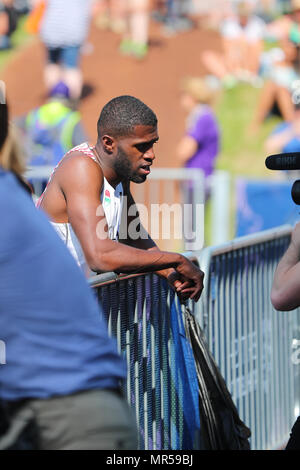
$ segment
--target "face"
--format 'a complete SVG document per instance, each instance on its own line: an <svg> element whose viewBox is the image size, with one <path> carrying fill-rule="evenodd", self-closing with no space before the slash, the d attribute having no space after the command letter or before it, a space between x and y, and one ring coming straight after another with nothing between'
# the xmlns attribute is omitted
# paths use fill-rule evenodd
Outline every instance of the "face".
<svg viewBox="0 0 300 470"><path fill-rule="evenodd" d="M140 125L135 127L133 135L123 137L118 140L117 154L114 163L114 170L122 181L131 181L137 183L141 183L145 181L150 172L150 168L155 158L154 145L158 140L158 137L157 127L145 126Z"/></svg>

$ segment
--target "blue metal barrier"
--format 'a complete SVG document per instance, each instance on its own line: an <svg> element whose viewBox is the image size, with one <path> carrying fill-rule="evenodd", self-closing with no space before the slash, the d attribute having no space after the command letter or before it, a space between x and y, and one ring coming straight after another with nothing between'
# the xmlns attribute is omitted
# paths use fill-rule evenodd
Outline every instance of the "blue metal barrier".
<svg viewBox="0 0 300 470"><path fill-rule="evenodd" d="M289 243L291 227L283 227L237 239L220 246L206 248L196 257L205 275L205 288L199 303L193 305L193 313L205 332L211 352L214 356L238 409L240 417L251 430L251 449L276 449L284 446L299 410L300 400L300 310L284 313L275 311L270 302L270 291L275 269ZM116 275L109 273L91 279L91 284L96 290L104 309L111 333L116 336L121 354L125 357L128 367L128 377L125 391L128 400L135 411L140 433L140 449L199 449L199 411L195 392L198 388L191 351L184 332L181 309L169 287L154 274L123 277L121 281Z"/></svg>
<svg viewBox="0 0 300 470"><path fill-rule="evenodd" d="M205 330L210 348L225 380L242 419L252 432L251 449L276 449L284 446L293 423L299 413L300 395L300 367L293 355L295 345L300 344L300 309L290 312L278 312L271 306L270 293L274 272L278 262L287 248L290 240L291 227L287 226L240 238L221 246L208 248L201 253L199 260L202 269L206 272L205 287L200 310L198 314L201 319L205 313L206 323Z"/></svg>
<svg viewBox="0 0 300 470"><path fill-rule="evenodd" d="M100 275L101 285L95 278L92 282L104 311L110 333L117 338L119 351L126 361L128 370L127 383L124 384L124 392L130 405L134 409L139 430L139 449L163 450L198 449L200 445L200 428L198 382L192 350L185 333L181 306L166 282L153 273L136 277L128 276L116 282L114 277L106 276L106 282Z"/></svg>

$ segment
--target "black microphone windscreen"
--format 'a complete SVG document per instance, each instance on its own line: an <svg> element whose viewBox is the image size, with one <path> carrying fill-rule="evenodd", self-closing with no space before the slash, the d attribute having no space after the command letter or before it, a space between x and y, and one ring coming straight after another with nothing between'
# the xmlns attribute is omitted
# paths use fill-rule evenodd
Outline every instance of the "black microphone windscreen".
<svg viewBox="0 0 300 470"><path fill-rule="evenodd" d="M290 153L284 153L280 154L272 155L266 158L265 163L266 167L271 170L295 170L300 169L300 152L292 152Z"/></svg>

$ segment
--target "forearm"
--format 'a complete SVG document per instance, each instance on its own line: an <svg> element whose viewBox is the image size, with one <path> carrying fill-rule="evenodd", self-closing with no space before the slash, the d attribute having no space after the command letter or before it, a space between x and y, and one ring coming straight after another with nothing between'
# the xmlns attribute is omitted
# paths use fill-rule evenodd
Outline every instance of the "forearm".
<svg viewBox="0 0 300 470"><path fill-rule="evenodd" d="M300 252L298 248L292 241L278 265L275 272L271 293L271 300L274 307L278 310L291 310L297 307L300 303L299 280L300 263L299 262L300 257L299 254Z"/></svg>
<svg viewBox="0 0 300 470"><path fill-rule="evenodd" d="M174 267L169 267L171 268L161 269L155 272L156 274L163 278L167 279L170 274L175 271ZM148 251L156 252L156 253L161 251L157 245L155 245L148 249Z"/></svg>
<svg viewBox="0 0 300 470"><path fill-rule="evenodd" d="M87 255L87 260L92 270L97 272L106 271L114 271L120 273L130 273L148 271L154 272L170 268L176 268L183 260L183 256L176 253L162 252L154 246L152 249L146 250L133 247L109 240L102 243L98 250L95 250L93 255Z"/></svg>
<svg viewBox="0 0 300 470"><path fill-rule="evenodd" d="M134 240L127 238L125 240L121 240L121 242L127 246L130 246L138 249L145 250L153 252L158 252L162 251L160 249L153 240L147 232L143 229L144 231L144 236L137 239L138 240ZM167 278L170 274L172 272L174 272L174 268L165 268L167 269L162 269L154 272L158 275L165 278Z"/></svg>

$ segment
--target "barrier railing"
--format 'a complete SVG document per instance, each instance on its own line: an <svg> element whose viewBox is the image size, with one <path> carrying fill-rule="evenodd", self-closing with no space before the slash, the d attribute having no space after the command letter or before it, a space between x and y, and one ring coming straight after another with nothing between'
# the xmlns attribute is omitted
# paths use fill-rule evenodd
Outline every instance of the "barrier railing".
<svg viewBox="0 0 300 470"><path fill-rule="evenodd" d="M198 383L191 347L186 337L181 308L174 294L165 281L154 274L117 277L111 273L93 278L90 282L93 288L97 290L97 294L107 320L109 332L117 338L118 348L127 363L127 381L124 385L124 393L135 413L139 431L139 448L156 450L177 449L200 449L200 429Z"/></svg>
<svg viewBox="0 0 300 470"><path fill-rule="evenodd" d="M252 431L251 449L275 449L284 445L296 416L299 412L300 396L299 349L300 331L300 310L289 312L275 312L270 301L270 291L275 267L289 244L291 227L281 227L238 239L221 246L207 248L196 255L205 276L205 289L199 303L194 305L194 314L204 329L211 350L231 392L241 418ZM125 357L128 367L128 376L125 391L128 400L135 411L140 431L140 449L199 449L199 431L200 427L197 403L197 381L185 335L180 307L172 291L163 280L154 274L119 277L110 273L90 279L91 286L96 289L112 334L116 336L120 352Z"/></svg>
<svg viewBox="0 0 300 470"><path fill-rule="evenodd" d="M291 226L283 226L275 229L236 239L221 246L208 248L202 251L199 260L202 269L207 273L199 316L199 320L203 321L210 348L220 369L239 411L240 417L252 429L251 448L256 449L275 449L283 446L288 438L292 424L299 413L300 395L300 309L290 312L276 312L270 301L270 294L274 271L289 243Z"/></svg>

